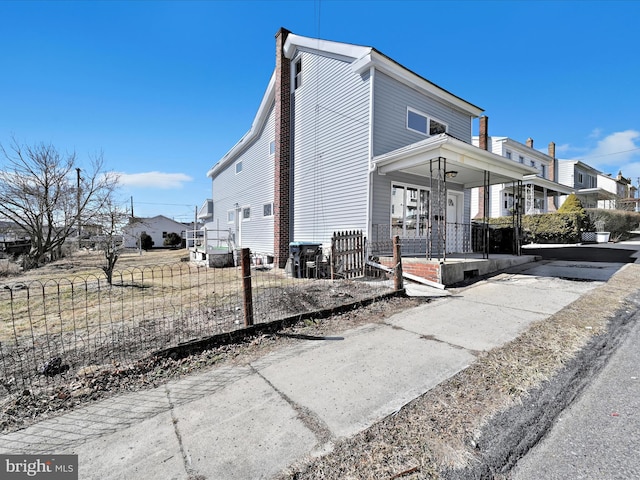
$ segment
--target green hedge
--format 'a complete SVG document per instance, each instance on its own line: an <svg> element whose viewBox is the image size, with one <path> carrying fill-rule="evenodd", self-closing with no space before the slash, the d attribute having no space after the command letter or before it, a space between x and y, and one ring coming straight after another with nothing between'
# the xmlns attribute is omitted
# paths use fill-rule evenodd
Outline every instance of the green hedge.
<svg viewBox="0 0 640 480"><path fill-rule="evenodd" d="M523 243L577 243L581 241L582 232L590 229L589 219L588 216L580 213L546 213L548 214L528 215L523 216L522 224L523 230Z"/></svg>
<svg viewBox="0 0 640 480"><path fill-rule="evenodd" d="M589 209L583 212L563 213L558 212L545 214L527 215L522 216L523 244L532 243L578 243L582 241L582 232L601 230L612 233L610 237L613 242L630 238L629 232L640 230L640 213L617 210ZM494 228L507 228L512 226L513 222L512 216L489 219L489 224Z"/></svg>
<svg viewBox="0 0 640 480"><path fill-rule="evenodd" d="M624 240L630 237L629 231L638 231L640 228L640 213L620 210L596 209L587 209L587 214L594 229L598 231L610 232L610 240L615 241Z"/></svg>

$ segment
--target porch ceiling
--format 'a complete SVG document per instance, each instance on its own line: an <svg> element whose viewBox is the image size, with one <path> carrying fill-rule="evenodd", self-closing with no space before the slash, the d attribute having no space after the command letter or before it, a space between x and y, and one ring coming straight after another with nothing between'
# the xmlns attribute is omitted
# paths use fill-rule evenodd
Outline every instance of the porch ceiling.
<svg viewBox="0 0 640 480"><path fill-rule="evenodd" d="M460 184L465 188L479 187L484 185L484 171L489 172L489 184L509 183L515 180L522 180L524 176L538 173L535 168L526 166L461 141L446 134L441 134L422 141L373 158L373 162L381 175L398 171L427 177L431 177L431 165L433 160L434 175L437 171L437 159L444 159L443 167L447 171L454 171L458 173L450 182Z"/></svg>

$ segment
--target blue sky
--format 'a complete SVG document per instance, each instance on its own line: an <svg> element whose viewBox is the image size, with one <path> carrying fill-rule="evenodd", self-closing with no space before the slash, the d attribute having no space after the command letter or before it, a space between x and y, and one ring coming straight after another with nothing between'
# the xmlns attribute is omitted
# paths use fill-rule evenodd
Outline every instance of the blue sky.
<svg viewBox="0 0 640 480"><path fill-rule="evenodd" d="M265 1L129 2L105 1L0 1L0 7L0 143L8 146L13 136L21 143L51 143L63 152L75 150L81 161L102 150L107 168L121 173L123 206L133 199L136 216L166 215L181 221L192 221L195 209L212 193L206 172L250 127L274 66L274 36L281 25L296 34L374 47L415 72L485 110L491 135L510 137L521 142L532 136L535 147L545 151L550 140L556 143L559 158L579 158L608 174L620 171L637 185L640 172L640 37L637 32L640 15L640 1L341 1L335 0Z"/></svg>

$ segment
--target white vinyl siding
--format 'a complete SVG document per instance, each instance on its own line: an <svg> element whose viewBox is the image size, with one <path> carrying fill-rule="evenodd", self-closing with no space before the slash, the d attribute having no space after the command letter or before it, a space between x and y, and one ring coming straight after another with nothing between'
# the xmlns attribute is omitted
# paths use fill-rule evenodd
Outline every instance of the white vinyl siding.
<svg viewBox="0 0 640 480"><path fill-rule="evenodd" d="M467 143L471 143L471 129L472 123L470 115L461 112L440 101L419 92L382 73L376 71L374 84L374 108L373 143L374 155L380 155L404 146L423 140L425 135L407 128L407 107L411 108L447 125L449 134Z"/></svg>
<svg viewBox="0 0 640 480"><path fill-rule="evenodd" d="M259 209L264 204L273 202L274 190L274 171L273 156L269 154L270 144L275 136L274 123L275 119L274 110L272 105L263 128L256 139L245 148L230 165L230 167L220 171L212 180L212 197L214 205L214 218L207 228L229 228L234 234L237 226L241 231L236 241L241 241L238 247L245 247L259 253L273 253L273 217L263 217L260 212L250 212L250 221L243 217L243 208L257 205ZM242 174L236 174L234 168L238 161L242 162ZM234 216L230 220L229 215Z"/></svg>
<svg viewBox="0 0 640 480"><path fill-rule="evenodd" d="M369 75L355 74L348 62L303 51L304 86L294 91L292 105L294 132L293 171L293 241L311 241L328 244L334 231L358 229L366 230L367 222L368 143Z"/></svg>

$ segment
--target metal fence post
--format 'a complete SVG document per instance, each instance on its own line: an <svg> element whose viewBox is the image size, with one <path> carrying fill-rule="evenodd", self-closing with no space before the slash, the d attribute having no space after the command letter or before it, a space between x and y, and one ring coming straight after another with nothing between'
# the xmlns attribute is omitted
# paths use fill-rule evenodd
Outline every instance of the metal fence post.
<svg viewBox="0 0 640 480"><path fill-rule="evenodd" d="M401 259L401 253L399 236L397 235L393 237L393 253L394 275L394 290L398 291L403 289L402 264Z"/></svg>
<svg viewBox="0 0 640 480"><path fill-rule="evenodd" d="M250 250L244 247L241 251L241 262L243 285L244 315L245 323L245 327L253 326L254 322L253 316L252 293L250 263Z"/></svg>

